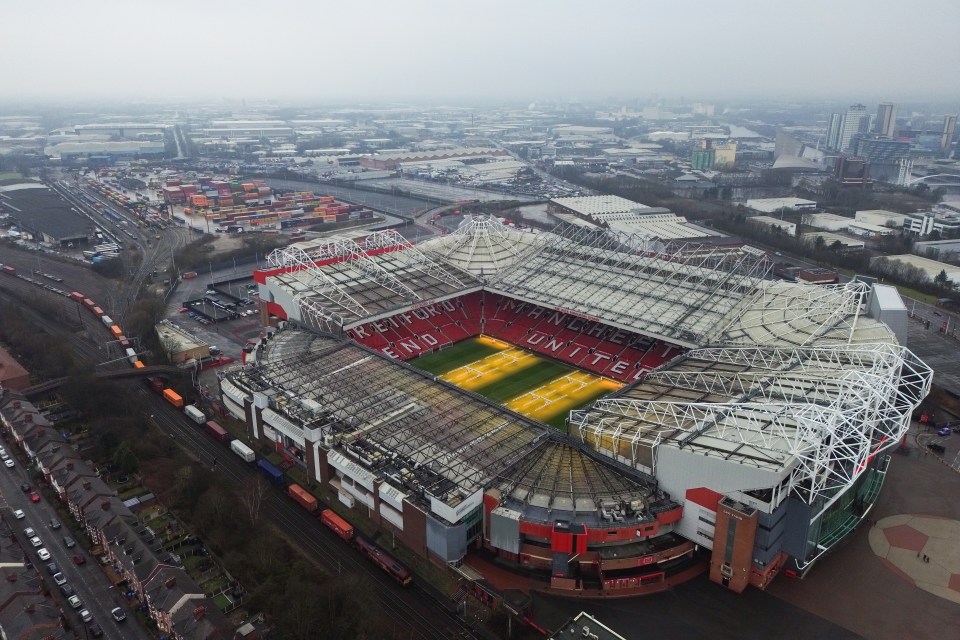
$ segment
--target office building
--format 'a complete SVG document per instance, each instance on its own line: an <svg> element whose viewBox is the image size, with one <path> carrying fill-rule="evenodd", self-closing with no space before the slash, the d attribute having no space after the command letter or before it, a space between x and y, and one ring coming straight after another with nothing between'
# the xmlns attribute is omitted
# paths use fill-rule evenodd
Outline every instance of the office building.
<svg viewBox="0 0 960 640"><path fill-rule="evenodd" d="M910 158L911 143L907 141L895 140L875 134L864 134L855 136L851 148L851 152L869 162L871 176L878 180L892 183L897 182L901 174L900 162Z"/></svg>
<svg viewBox="0 0 960 640"><path fill-rule="evenodd" d="M831 150L839 150L843 121L842 115L838 113L833 113L830 118L827 130L826 147Z"/></svg>
<svg viewBox="0 0 960 640"><path fill-rule="evenodd" d="M957 119L957 115L949 115L945 117L940 146L941 156L945 158L949 158L951 153L951 148L955 134Z"/></svg>
<svg viewBox="0 0 960 640"><path fill-rule="evenodd" d="M891 138L894 137L896 121L896 108L893 103L885 102L881 102L878 107L876 120L874 123L873 132L882 136Z"/></svg>
<svg viewBox="0 0 960 640"><path fill-rule="evenodd" d="M860 104L851 105L843 119L839 148L840 152L846 152L850 151L854 136L868 132L869 118L865 105Z"/></svg>

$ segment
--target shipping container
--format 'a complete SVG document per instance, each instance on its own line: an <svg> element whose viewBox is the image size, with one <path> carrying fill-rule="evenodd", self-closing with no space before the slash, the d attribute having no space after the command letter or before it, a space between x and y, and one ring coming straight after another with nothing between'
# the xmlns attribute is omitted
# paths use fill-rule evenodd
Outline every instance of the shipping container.
<svg viewBox="0 0 960 640"><path fill-rule="evenodd" d="M178 408L182 408L184 404L183 399L181 396L171 389L168 388L163 390L163 395L164 399L168 401L172 405Z"/></svg>
<svg viewBox="0 0 960 640"><path fill-rule="evenodd" d="M75 301L82 301L84 297L82 293L76 292L71 292L69 295L70 298Z"/></svg>
<svg viewBox="0 0 960 640"><path fill-rule="evenodd" d="M261 458L257 464L258 469L267 476L271 483L281 486L285 484L285 480L283 471L271 463L265 458Z"/></svg>
<svg viewBox="0 0 960 640"><path fill-rule="evenodd" d="M332 530L341 538L346 541L352 540L354 533L354 527L329 508L321 512L321 520L326 526Z"/></svg>
<svg viewBox="0 0 960 640"><path fill-rule="evenodd" d="M225 444L229 442L231 438L228 432L215 421L208 421L206 424L206 430L213 438Z"/></svg>
<svg viewBox="0 0 960 640"><path fill-rule="evenodd" d="M145 368L145 366L143 362L139 360L137 360L137 361L133 363L134 368Z"/></svg>
<svg viewBox="0 0 960 640"><path fill-rule="evenodd" d="M146 377L146 382L151 389L158 394L162 394L164 390L164 382L162 378L158 377Z"/></svg>
<svg viewBox="0 0 960 640"><path fill-rule="evenodd" d="M315 497L297 484L292 482L287 488L288 495L292 498L306 510L311 513L317 510L318 506L318 503Z"/></svg>
<svg viewBox="0 0 960 640"><path fill-rule="evenodd" d="M110 330L114 337L114 339L119 340L123 335L122 330L119 326L114 325L110 326Z"/></svg>
<svg viewBox="0 0 960 640"><path fill-rule="evenodd" d="M101 318L102 323L108 327L109 327L114 324L112 319L110 316L104 315Z"/></svg>
<svg viewBox="0 0 960 640"><path fill-rule="evenodd" d="M128 359L131 364L135 364L138 360L138 357L135 351L131 348L126 348L125 352Z"/></svg>
<svg viewBox="0 0 960 640"><path fill-rule="evenodd" d="M98 317L103 317L105 314L103 310L97 306L95 306L90 310Z"/></svg>
<svg viewBox="0 0 960 640"><path fill-rule="evenodd" d="M205 424L206 420L205 414L194 405L188 405L184 407L184 413L195 422L201 425Z"/></svg>
<svg viewBox="0 0 960 640"><path fill-rule="evenodd" d="M246 462L252 462L256 459L255 452L241 441L239 440L233 440L230 444L230 449Z"/></svg>

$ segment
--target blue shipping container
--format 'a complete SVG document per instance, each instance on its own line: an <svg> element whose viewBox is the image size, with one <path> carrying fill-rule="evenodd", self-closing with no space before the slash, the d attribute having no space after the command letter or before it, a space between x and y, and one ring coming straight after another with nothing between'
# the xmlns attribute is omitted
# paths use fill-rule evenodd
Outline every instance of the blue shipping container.
<svg viewBox="0 0 960 640"><path fill-rule="evenodd" d="M282 470L281 470L264 458L262 458L258 461L257 465L261 472L265 474L272 483L281 486L285 484L284 474Z"/></svg>

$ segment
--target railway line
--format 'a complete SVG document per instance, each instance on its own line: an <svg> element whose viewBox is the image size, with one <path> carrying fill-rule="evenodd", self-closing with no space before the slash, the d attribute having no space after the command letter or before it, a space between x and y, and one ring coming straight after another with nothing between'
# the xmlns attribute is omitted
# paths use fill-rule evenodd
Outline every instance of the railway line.
<svg viewBox="0 0 960 640"><path fill-rule="evenodd" d="M475 637L470 627L446 609L442 596L415 582L409 587L402 587L352 547L346 544L315 517L305 511L282 492L272 488L264 499L262 517L266 520L275 523L305 556L322 566L331 576L347 573L362 575L368 580L378 603L394 625L409 631L409 638L429 640ZM183 413L148 391L140 381L126 380L119 383L125 385L128 392L139 396L150 409L152 422L189 454L210 465L216 459L215 471L223 474L232 482L242 484L259 473L254 466L244 462L187 420ZM25 306L20 305L38 327L53 335L66 335L78 356L94 363L102 362L106 355L96 338L105 328L90 313L80 313L83 331L70 331L57 321ZM35 292L35 287L24 280L13 277L2 277L0 281L0 299L15 303ZM126 369L129 365L122 359L102 364L105 369ZM71 300L50 292L51 299L70 304Z"/></svg>
<svg viewBox="0 0 960 640"><path fill-rule="evenodd" d="M262 517L278 525L294 540L294 545L323 566L333 575L351 573L363 575L372 583L374 594L393 620L411 630L411 638L438 639L461 638L472 631L465 623L434 601L434 597L415 583L407 589L402 587L320 523L318 519L307 513L279 490L271 489L264 500ZM135 386L133 392L138 394L154 408L153 422L184 449L198 457L201 463L210 464L216 459L216 471L236 483L241 484L258 475L256 468L235 456L226 448L189 423L183 414L147 390L142 384L126 383Z"/></svg>

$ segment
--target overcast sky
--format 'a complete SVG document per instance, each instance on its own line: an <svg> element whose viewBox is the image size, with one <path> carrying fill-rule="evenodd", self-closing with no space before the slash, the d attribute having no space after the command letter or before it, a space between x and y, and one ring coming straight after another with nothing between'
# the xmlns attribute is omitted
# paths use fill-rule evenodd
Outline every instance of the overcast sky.
<svg viewBox="0 0 960 640"><path fill-rule="evenodd" d="M958 96L960 0L820 0L628 1L452 0L231 0L68 0L0 0L0 101L38 98L221 99L417 100L440 101L647 98L654 95L671 99L800 98L850 100L955 100Z"/></svg>

